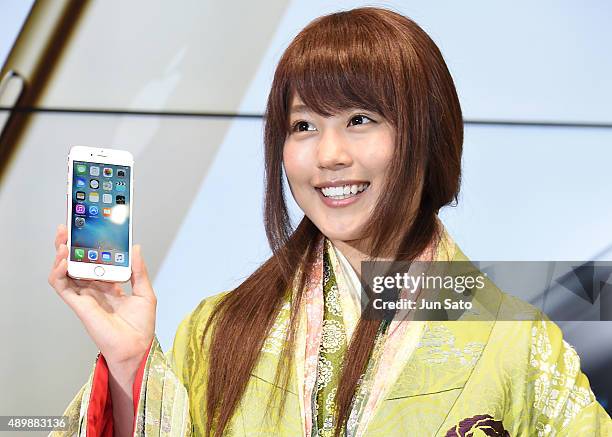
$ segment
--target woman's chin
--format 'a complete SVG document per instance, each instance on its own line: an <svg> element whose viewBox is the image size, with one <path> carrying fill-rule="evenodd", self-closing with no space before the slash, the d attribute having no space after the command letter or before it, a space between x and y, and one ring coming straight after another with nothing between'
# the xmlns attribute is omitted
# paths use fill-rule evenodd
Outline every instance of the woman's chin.
<svg viewBox="0 0 612 437"><path fill-rule="evenodd" d="M357 230L348 230L345 228L338 229L337 227L322 227L318 229L329 239L333 241L347 241L358 240L361 236L361 232Z"/></svg>

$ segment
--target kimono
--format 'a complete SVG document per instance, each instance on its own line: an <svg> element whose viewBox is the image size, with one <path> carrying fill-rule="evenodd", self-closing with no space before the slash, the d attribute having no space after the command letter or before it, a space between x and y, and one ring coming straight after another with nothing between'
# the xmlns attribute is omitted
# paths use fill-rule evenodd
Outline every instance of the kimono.
<svg viewBox="0 0 612 437"><path fill-rule="evenodd" d="M487 320L425 321L392 320L384 341L375 347L362 382L357 390L344 435L353 437L434 436L450 437L477 436L612 436L612 420L595 398L586 376L581 372L578 354L563 338L560 328L534 307L503 292L490 282L478 301L483 302L481 309L492 313ZM243 396L223 435L234 437L253 436L312 437L313 406L312 399L316 376L318 348L321 342L322 309L323 251L327 250L337 282L337 299L342 308L347 338L352 335L360 315L359 280L346 259L327 239L321 238L317 245L318 260L310 267L304 293L289 384L281 388L273 383L290 315L290 301L285 303L266 339ZM134 384L134 435L178 437L204 435L208 356L200 346L203 328L216 303L227 291L204 299L179 325L171 350L164 354L156 336L143 359ZM108 383L108 366L99 352L91 375L66 409L70 425L68 431L53 431L50 436L112 436L112 408ZM441 261L469 261L445 229L439 243L429 249L429 259ZM278 418L263 409L270 395L281 390L287 393L284 414Z"/></svg>

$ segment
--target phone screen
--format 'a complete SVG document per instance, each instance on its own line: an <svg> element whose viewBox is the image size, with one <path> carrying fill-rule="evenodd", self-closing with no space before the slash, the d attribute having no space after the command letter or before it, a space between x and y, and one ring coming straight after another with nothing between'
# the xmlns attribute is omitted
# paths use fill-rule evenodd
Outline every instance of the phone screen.
<svg viewBox="0 0 612 437"><path fill-rule="evenodd" d="M71 261L121 266L129 266L129 257L130 183L130 167L126 166L78 161L73 161L72 199L71 218L72 222L71 241Z"/></svg>

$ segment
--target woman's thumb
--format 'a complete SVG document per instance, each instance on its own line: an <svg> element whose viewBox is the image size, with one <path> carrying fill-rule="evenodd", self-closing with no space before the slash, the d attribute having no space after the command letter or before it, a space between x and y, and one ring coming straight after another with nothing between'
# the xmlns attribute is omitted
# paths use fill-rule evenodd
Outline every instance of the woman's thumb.
<svg viewBox="0 0 612 437"><path fill-rule="evenodd" d="M142 257L140 245L134 245L133 250L131 283L132 285L132 292L134 295L143 296L152 295L153 291L149 280L146 266Z"/></svg>

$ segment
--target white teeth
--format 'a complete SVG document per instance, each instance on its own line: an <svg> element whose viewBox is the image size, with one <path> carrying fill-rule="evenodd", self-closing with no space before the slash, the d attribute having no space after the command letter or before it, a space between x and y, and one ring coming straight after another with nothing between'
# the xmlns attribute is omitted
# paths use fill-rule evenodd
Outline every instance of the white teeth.
<svg viewBox="0 0 612 437"><path fill-rule="evenodd" d="M324 196L331 198L335 200L339 200L351 197L364 190L369 186L369 182L357 185L355 184L342 186L321 188L321 190Z"/></svg>

